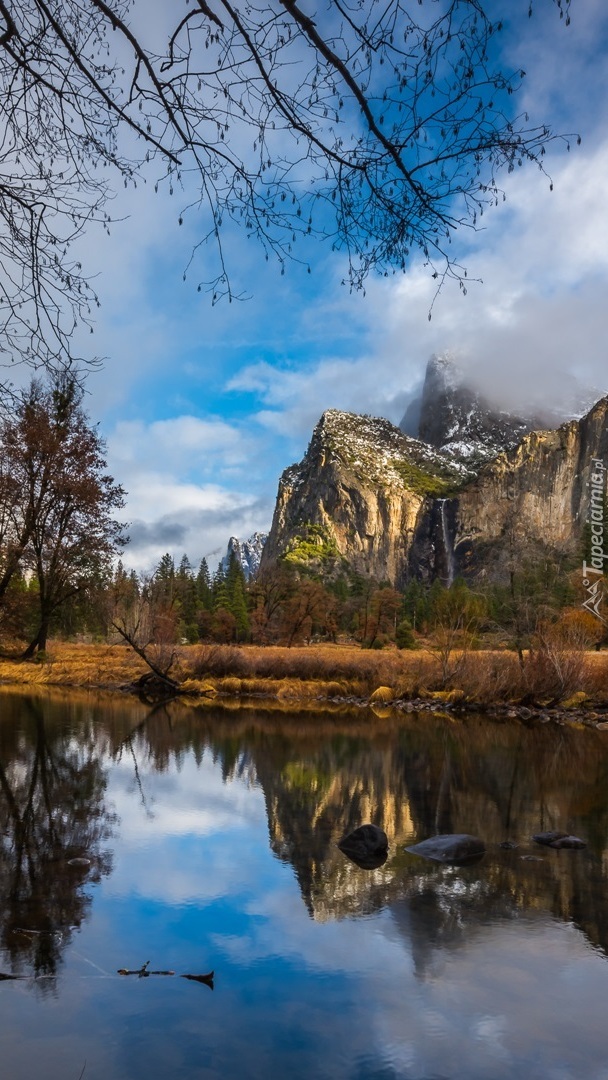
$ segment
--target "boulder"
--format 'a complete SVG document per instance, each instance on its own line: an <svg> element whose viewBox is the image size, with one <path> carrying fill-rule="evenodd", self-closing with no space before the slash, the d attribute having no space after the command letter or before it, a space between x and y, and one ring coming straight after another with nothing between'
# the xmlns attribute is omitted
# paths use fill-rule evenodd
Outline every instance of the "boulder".
<svg viewBox="0 0 608 1080"><path fill-rule="evenodd" d="M442 834L430 838L415 845L406 847L406 851L438 862L456 864L464 864L479 860L485 854L486 848L484 843L480 838L467 834Z"/></svg>
<svg viewBox="0 0 608 1080"><path fill-rule="evenodd" d="M338 846L345 855L363 869L374 869L382 865L386 861L388 854L388 839L386 833L376 825L370 824L364 824L345 836L338 842Z"/></svg>
<svg viewBox="0 0 608 1080"><path fill-rule="evenodd" d="M553 842L550 846L555 849L581 849L587 846L586 842L576 836L568 835Z"/></svg>
<svg viewBox="0 0 608 1080"><path fill-rule="evenodd" d="M533 835L532 838L538 844L556 849L578 849L586 847L586 842L575 836L559 831L550 831Z"/></svg>

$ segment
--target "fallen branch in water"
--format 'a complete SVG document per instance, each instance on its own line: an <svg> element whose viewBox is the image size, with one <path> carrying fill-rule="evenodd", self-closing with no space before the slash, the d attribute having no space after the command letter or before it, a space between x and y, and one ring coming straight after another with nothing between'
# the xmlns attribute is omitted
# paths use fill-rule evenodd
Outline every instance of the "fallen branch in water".
<svg viewBox="0 0 608 1080"><path fill-rule="evenodd" d="M172 976L176 973L170 970L162 971L153 971L147 970L151 961L147 961L140 969L127 969L123 968L119 969L117 973L122 976L137 975L139 979L155 975L166 976ZM212 989L214 988L214 970L208 973L199 975L191 974L182 974L179 977L205 984Z"/></svg>
<svg viewBox="0 0 608 1080"><path fill-rule="evenodd" d="M175 972L170 970L164 971L149 971L148 968L151 961L147 961L140 969L131 970L122 968L117 971L118 974L123 976L136 975L140 978L155 975L174 976Z"/></svg>

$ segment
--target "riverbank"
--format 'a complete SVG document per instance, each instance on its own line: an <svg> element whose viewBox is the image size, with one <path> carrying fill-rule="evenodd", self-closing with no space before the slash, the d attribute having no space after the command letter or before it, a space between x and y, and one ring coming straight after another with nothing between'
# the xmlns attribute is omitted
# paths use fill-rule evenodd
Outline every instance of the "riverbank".
<svg viewBox="0 0 608 1080"><path fill-rule="evenodd" d="M171 677L179 683L180 692L194 700L264 698L286 703L324 701L414 711L425 710L455 712L490 710L506 717L543 720L562 717L594 726L608 722L608 653L570 652L554 656L539 654L526 658L523 670L515 654L506 650L480 650L446 655L430 649L369 651L354 645L321 645L297 648L205 645L176 647L172 652ZM70 687L118 692L135 692L138 682L150 672L145 662L124 644L102 645L51 642L45 655L29 663L12 657L0 658L0 683L5 685ZM168 664L168 657L155 654L158 664Z"/></svg>

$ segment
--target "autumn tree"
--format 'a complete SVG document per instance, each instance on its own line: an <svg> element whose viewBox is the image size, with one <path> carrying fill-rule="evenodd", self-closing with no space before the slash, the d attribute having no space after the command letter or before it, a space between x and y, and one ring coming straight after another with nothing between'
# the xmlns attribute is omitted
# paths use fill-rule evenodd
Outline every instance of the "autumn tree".
<svg viewBox="0 0 608 1080"><path fill-rule="evenodd" d="M32 574L37 586L38 604L37 628L26 651L26 657L45 648L52 618L65 602L97 581L121 546L123 525L114 518L114 512L124 505L124 491L106 472L105 446L96 427L92 425L82 407L82 392L74 378L60 378L47 386L35 380L20 395L13 413L1 421L0 430L4 471L13 479L0 559L4 570L0 586L0 602L17 570L23 567Z"/></svg>
<svg viewBox="0 0 608 1080"><path fill-rule="evenodd" d="M301 640L309 640L314 630L322 628L325 620L330 599L327 591L320 582L312 580L300 580L294 579L292 588L281 607L279 627L280 640L289 648Z"/></svg>
<svg viewBox="0 0 608 1080"><path fill-rule="evenodd" d="M401 609L403 600L402 595L389 585L382 585L374 590L371 597L370 610L367 626L367 635L363 642L365 646L370 648L381 647L386 641L395 639L397 616Z"/></svg>
<svg viewBox="0 0 608 1080"><path fill-rule="evenodd" d="M291 592L293 575L281 563L264 569L259 572L249 588L251 607L250 617L253 641L260 645L269 644L278 637L281 611Z"/></svg>
<svg viewBox="0 0 608 1080"><path fill-rule="evenodd" d="M413 252L421 252L434 274L464 276L448 248L453 232L464 223L475 228L484 209L501 198L500 173L531 161L543 170L545 150L555 136L548 126L517 110L517 94L525 72L501 66L501 13L525 19L529 3L471 0L363 1L353 6L334 0L316 9L293 0L236 6L231 0L176 0L172 5L135 0L0 0L0 110L3 132L0 166L0 350L54 368L63 363L76 324L90 322L98 299L75 253L75 242L92 222L108 223L106 199L112 174L130 184L149 175L171 192L185 189L180 203L199 212L200 244L210 242L217 258L197 287L209 287L214 298L233 292L225 259L227 225L235 221L284 267L307 234L324 238L347 254L350 283L359 287L372 268L384 273L406 268ZM568 0L553 0L563 15Z"/></svg>

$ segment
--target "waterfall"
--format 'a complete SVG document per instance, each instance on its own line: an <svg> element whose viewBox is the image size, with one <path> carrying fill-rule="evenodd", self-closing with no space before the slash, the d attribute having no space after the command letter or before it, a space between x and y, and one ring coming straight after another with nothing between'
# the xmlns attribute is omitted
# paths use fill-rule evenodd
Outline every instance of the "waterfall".
<svg viewBox="0 0 608 1080"><path fill-rule="evenodd" d="M447 517L446 499L439 499L443 546L446 568L446 584L449 588L453 582L455 574L455 563L454 554Z"/></svg>

